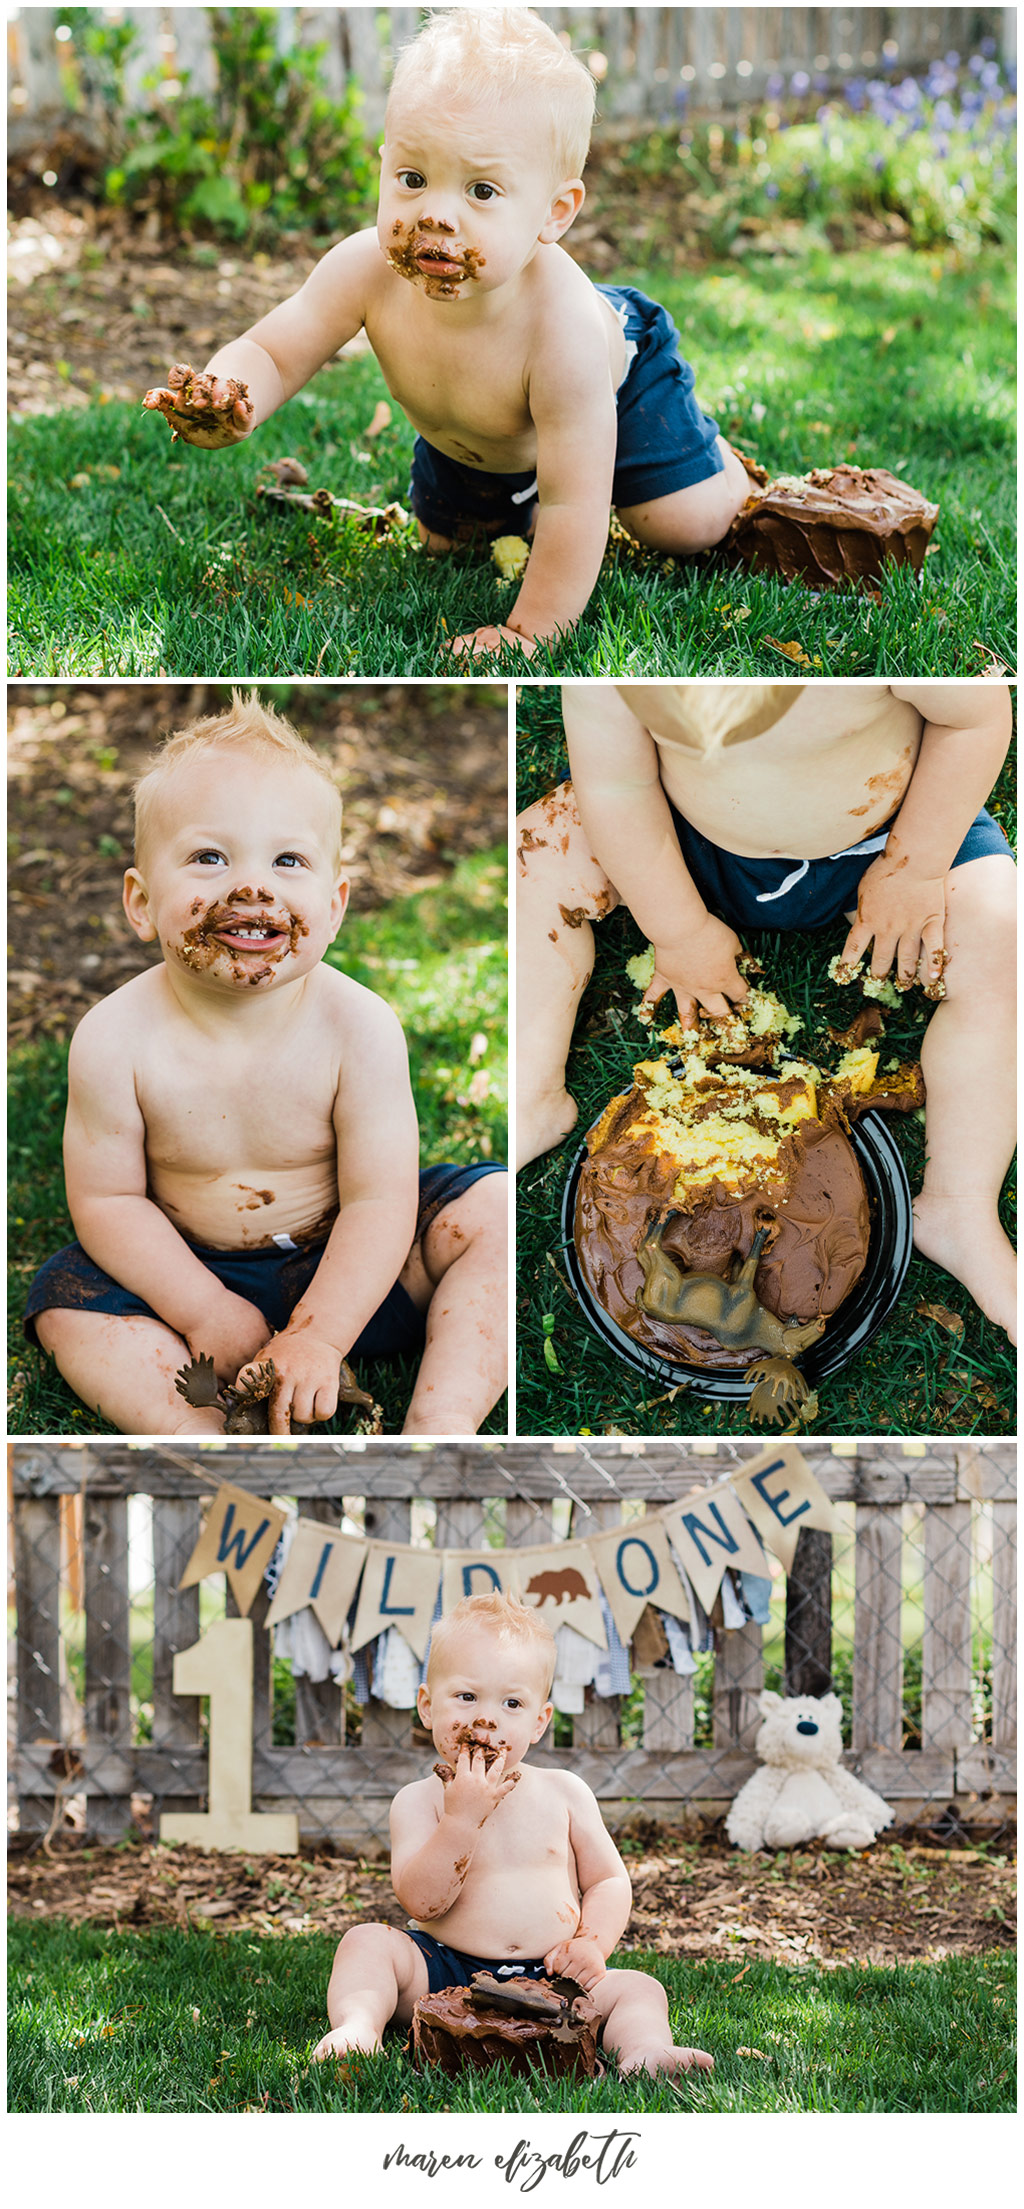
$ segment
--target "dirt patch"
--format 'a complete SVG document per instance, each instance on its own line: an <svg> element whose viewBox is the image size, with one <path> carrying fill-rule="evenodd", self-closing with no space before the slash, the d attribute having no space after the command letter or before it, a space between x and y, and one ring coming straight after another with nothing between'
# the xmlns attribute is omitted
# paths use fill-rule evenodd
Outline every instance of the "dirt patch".
<svg viewBox="0 0 1024 2209"><path fill-rule="evenodd" d="M193 715L215 712L227 701L226 687L212 684L79 685L25 683L11 691L8 720L10 1013L12 1041L69 1034L89 1006L160 957L133 937L121 909L122 876L132 857L132 786L158 742ZM502 842L507 834L505 692L489 685L333 685L287 685L274 699L331 764L341 781L345 800L344 863L352 879L352 913L363 913L444 880L460 857Z"/></svg>
<svg viewBox="0 0 1024 2209"><path fill-rule="evenodd" d="M1003 1948L1012 1945L1016 1878L1010 1858L973 1850L879 1844L864 1855L837 1854L816 1846L787 1855L746 1858L715 1838L674 1844L668 1837L663 1848L627 1860L635 1902L623 1948L714 1960L735 1959L739 1976L753 1960L832 1966L854 1962L881 1965ZM8 1901L13 1914L143 1930L164 1924L273 1935L320 1932L338 1934L372 1917L401 1928L407 1919L395 1900L386 1866L341 1854L253 1858L147 1845L88 1849L72 1839L12 1857Z"/></svg>

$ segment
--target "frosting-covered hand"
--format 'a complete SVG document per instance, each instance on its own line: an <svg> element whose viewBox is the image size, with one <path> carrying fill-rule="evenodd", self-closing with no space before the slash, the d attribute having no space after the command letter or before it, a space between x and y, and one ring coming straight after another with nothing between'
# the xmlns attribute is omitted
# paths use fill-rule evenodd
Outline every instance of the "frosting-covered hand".
<svg viewBox="0 0 1024 2209"><path fill-rule="evenodd" d="M206 449L217 449L243 441L251 431L255 410L245 383L233 378L220 378L204 372L195 372L186 364L177 364L169 370L167 386L151 388L144 396L143 408L163 413L172 431L172 440L179 439Z"/></svg>
<svg viewBox="0 0 1024 2209"><path fill-rule="evenodd" d="M302 1327L293 1332L290 1327L266 1341L261 1349L259 1362L272 1361L277 1376L269 1404L269 1432L274 1435L290 1436L293 1423L310 1424L327 1422L337 1409L341 1363L341 1355L335 1346ZM254 1377L252 1364L238 1372L236 1385L243 1387Z"/></svg>
<svg viewBox="0 0 1024 2209"><path fill-rule="evenodd" d="M679 1023L684 1028L695 1027L698 1004L713 1018L728 1018L732 1002L743 1002L749 987L740 974L736 962L744 947L735 932L711 914L707 915L678 942L655 942L655 970L642 1002L655 1005L669 989L675 994Z"/></svg>
<svg viewBox="0 0 1024 2209"><path fill-rule="evenodd" d="M506 1773L506 1754L503 1749L497 1757L485 1755L484 1744L477 1747L464 1743L459 1749L452 1776L444 1784L444 1814L473 1825L481 1826L518 1782L518 1772Z"/></svg>
<svg viewBox="0 0 1024 2209"><path fill-rule="evenodd" d="M859 885L857 915L841 952L842 965L857 965L873 941L870 971L875 978L885 977L896 962L896 987L909 990L919 972L927 994L942 994L942 974L945 963L944 940L946 909L946 878L929 878L915 872L909 854L901 853L895 837L890 837L889 846L869 865Z"/></svg>
<svg viewBox="0 0 1024 2209"><path fill-rule="evenodd" d="M544 1956L545 1971L551 1976L564 1976L575 1980L586 1992L590 1992L606 1974L606 1964L603 1952L598 1942L592 1936L582 1933L559 1943Z"/></svg>

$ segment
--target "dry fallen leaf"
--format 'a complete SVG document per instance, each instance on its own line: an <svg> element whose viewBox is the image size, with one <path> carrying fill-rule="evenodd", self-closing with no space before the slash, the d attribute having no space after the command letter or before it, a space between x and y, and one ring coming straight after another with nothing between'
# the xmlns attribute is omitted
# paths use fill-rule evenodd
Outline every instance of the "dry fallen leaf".
<svg viewBox="0 0 1024 2209"><path fill-rule="evenodd" d="M392 412L387 402L379 401L375 409L373 416L369 424L364 431L364 436L367 441L373 440L392 423Z"/></svg>
<svg viewBox="0 0 1024 2209"><path fill-rule="evenodd" d="M794 664L806 667L814 665L821 666L820 659L812 658L796 640L782 642L767 635L765 642L772 648L783 655Z"/></svg>
<svg viewBox="0 0 1024 2209"><path fill-rule="evenodd" d="M979 640L973 640L974 648L986 657L986 663L978 672L980 678L987 678L1003 679L1010 673L1009 667L996 655L992 649Z"/></svg>
<svg viewBox="0 0 1024 2209"><path fill-rule="evenodd" d="M736 2052L737 2056L742 2057L755 2058L761 2060L771 2060L766 2053L755 2048L742 2046L737 2048Z"/></svg>
<svg viewBox="0 0 1024 2209"><path fill-rule="evenodd" d="M933 1322L957 1337L962 1337L964 1330L963 1317L941 1304L923 1301L914 1308L917 1314Z"/></svg>

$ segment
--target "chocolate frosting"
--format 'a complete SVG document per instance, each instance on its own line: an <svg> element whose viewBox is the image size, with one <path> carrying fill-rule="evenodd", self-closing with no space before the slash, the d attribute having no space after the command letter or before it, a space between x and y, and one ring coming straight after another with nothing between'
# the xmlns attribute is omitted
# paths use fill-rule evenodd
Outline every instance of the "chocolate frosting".
<svg viewBox="0 0 1024 2209"><path fill-rule="evenodd" d="M413 2011L411 2046L412 2059L423 2067L436 2067L450 2075L467 2065L478 2067L504 2062L518 2075L527 2074L535 2064L558 2076L589 2077L596 2067L598 2012L584 1997L575 2004L572 2025L561 2038L548 2023L509 2015L494 2009L475 2010L467 1987L448 1988L420 1999Z"/></svg>
<svg viewBox="0 0 1024 2209"><path fill-rule="evenodd" d="M781 574L787 580L801 579L820 589L832 589L847 581L878 583L887 562L909 566L920 573L939 507L885 469L861 469L844 463L832 469L814 469L803 477L768 480L766 471L744 458L755 487L723 539L723 550L756 571Z"/></svg>
<svg viewBox="0 0 1024 2209"><path fill-rule="evenodd" d="M868 1255L869 1215L865 1184L838 1105L828 1099L820 1105L821 1117L798 1122L789 1133L772 1168L737 1192L716 1181L696 1192L691 1210L680 1210L675 1186L679 1163L655 1150L651 1131L636 1124L648 1103L639 1085L625 1095L592 1133L595 1144L581 1171L575 1214L575 1241L583 1274L593 1295L614 1322L638 1342L669 1362L693 1363L719 1370L743 1370L750 1362L750 1350L728 1350L703 1330L659 1322L642 1311L636 1300L644 1278L636 1251L652 1219L676 1212L663 1236L663 1248L685 1269L726 1275L735 1252L746 1258L759 1229L771 1218L777 1229L754 1277L758 1302L787 1322L833 1314L860 1276Z"/></svg>

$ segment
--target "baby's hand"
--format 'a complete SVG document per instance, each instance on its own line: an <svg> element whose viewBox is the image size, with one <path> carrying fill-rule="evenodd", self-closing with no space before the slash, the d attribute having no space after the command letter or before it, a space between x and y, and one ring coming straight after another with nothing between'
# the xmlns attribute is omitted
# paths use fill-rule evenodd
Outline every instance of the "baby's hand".
<svg viewBox="0 0 1024 2209"><path fill-rule="evenodd" d="M167 386L153 388L144 395L143 408L162 412L172 431L172 441L180 439L206 449L216 449L240 442L250 433L253 423L254 407L245 384L233 378L219 378L203 372L195 372L186 364L176 364L169 372Z"/></svg>
<svg viewBox="0 0 1024 2209"><path fill-rule="evenodd" d="M591 1936L582 1933L556 1945L544 1956L544 1967L549 1976L564 1976L575 1980L586 1992L590 1992L606 1974L606 1963L600 1944Z"/></svg>
<svg viewBox="0 0 1024 2209"><path fill-rule="evenodd" d="M274 1435L290 1436L293 1422L309 1424L327 1422L337 1409L341 1358L338 1348L307 1330L287 1328L263 1344L259 1361L273 1361L277 1377L269 1404L269 1432ZM251 1365L238 1374L238 1383L254 1376Z"/></svg>
<svg viewBox="0 0 1024 2209"><path fill-rule="evenodd" d="M914 873L909 857L900 858L886 850L868 867L859 885L857 916L840 954L843 965L857 965L873 939L870 973L878 979L887 975L896 959L896 988L908 991L919 971L927 995L943 996L944 940L946 909L946 878L928 878Z"/></svg>
<svg viewBox="0 0 1024 2209"><path fill-rule="evenodd" d="M234 1384L240 1368L255 1362L264 1350L268 1334L267 1322L258 1308L239 1295L218 1288L216 1298L187 1331L188 1346L194 1358L203 1355L212 1357L216 1376L221 1383Z"/></svg>
<svg viewBox="0 0 1024 2209"><path fill-rule="evenodd" d="M674 991L680 1027L696 1027L696 1011L698 1003L712 1018L728 1018L732 1009L730 1001L742 1002L749 988L735 965L743 947L736 933L713 915L706 914L702 922L678 943L655 943L655 970L642 1002L655 1005L668 990Z"/></svg>
<svg viewBox="0 0 1024 2209"><path fill-rule="evenodd" d="M444 1810L446 1814L479 1826L484 1824L498 1805L517 1783L518 1773L505 1774L506 1754L504 1750L488 1764L482 1748L460 1747L453 1775L444 1784Z"/></svg>
<svg viewBox="0 0 1024 2209"><path fill-rule="evenodd" d="M510 645L516 648L528 658L532 657L536 649L536 640L505 626L484 626L471 633L464 633L453 640L448 648L453 656L472 658L479 654L499 652L503 645Z"/></svg>

